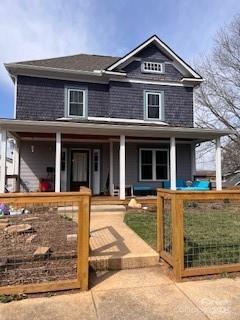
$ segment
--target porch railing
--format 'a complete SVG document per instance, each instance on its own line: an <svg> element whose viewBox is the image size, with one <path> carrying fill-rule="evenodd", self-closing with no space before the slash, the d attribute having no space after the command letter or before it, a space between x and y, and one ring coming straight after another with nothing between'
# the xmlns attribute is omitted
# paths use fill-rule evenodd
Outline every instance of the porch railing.
<svg viewBox="0 0 240 320"><path fill-rule="evenodd" d="M54 193L37 193L1 194L0 197L0 272L0 294L10 294L33 293L56 291L70 289L75 289L88 290L88 284L89 232L89 218L91 195L91 191L85 188L81 188L80 192Z"/></svg>
<svg viewBox="0 0 240 320"><path fill-rule="evenodd" d="M234 190L219 191L197 192L169 191L171 190L158 189L157 194L157 249L160 255L173 269L177 282L185 277L206 275L240 271L240 191Z"/></svg>

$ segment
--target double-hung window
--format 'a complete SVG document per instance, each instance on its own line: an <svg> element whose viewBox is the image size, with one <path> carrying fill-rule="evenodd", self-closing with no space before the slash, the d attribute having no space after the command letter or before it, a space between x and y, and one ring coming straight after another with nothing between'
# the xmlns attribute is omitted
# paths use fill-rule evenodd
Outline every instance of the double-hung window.
<svg viewBox="0 0 240 320"><path fill-rule="evenodd" d="M148 120L163 120L163 92L157 92L145 91L145 119Z"/></svg>
<svg viewBox="0 0 240 320"><path fill-rule="evenodd" d="M140 149L139 152L139 175L140 181L153 181L168 180L169 176L169 153L168 149L151 149L147 148L145 149Z"/></svg>
<svg viewBox="0 0 240 320"><path fill-rule="evenodd" d="M82 117L82 118L86 117L86 112L87 114L86 107L86 90L84 89L67 88L67 116L70 117Z"/></svg>

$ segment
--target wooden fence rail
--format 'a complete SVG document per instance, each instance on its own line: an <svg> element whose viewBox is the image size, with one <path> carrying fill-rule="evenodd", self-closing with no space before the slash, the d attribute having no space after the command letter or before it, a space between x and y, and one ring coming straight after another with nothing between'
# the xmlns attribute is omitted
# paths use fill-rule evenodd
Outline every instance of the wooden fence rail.
<svg viewBox="0 0 240 320"><path fill-rule="evenodd" d="M225 272L235 272L240 271L240 237L236 227L240 222L240 190L235 190L196 192L174 191L163 189L158 189L157 194L157 249L160 255L166 262L172 266L176 281L180 281L184 277L196 276L212 274L217 274ZM196 249L200 252L208 249L206 260L199 262L200 266L186 266L186 248L188 239L187 228L189 224L187 220L189 211L191 212L191 236L195 239L197 230L203 232L206 238L210 243L209 248L206 240L200 244L196 243L199 239L193 244L195 249L191 254L194 256ZM171 235L171 253L164 249L164 231L166 228L166 217L164 205L166 200L170 201L170 206L171 230L169 231ZM219 264L217 258L217 250L220 246L220 241L226 256L231 248L230 257L234 254L238 254L238 258L231 262L231 259L224 261ZM229 229L229 239L224 248L224 235L219 239L214 235L217 231L221 233L221 227ZM228 216L234 219L223 220ZM186 204L191 205L189 210ZM214 220L209 220L210 215ZM199 230L197 229L199 224Z"/></svg>
<svg viewBox="0 0 240 320"><path fill-rule="evenodd" d="M42 193L27 193L5 194L0 194L0 203L13 204L17 206L26 205L28 204L41 206L48 205L56 206L58 208L64 207L68 203L74 203L77 211L76 213L77 221L77 241L76 243L77 265L76 279L55 280L46 282L21 284L1 286L1 280L0 283L0 294L10 294L33 293L57 291L72 289L88 290L88 274L89 266L88 262L89 254L89 229L91 194L90 190L86 188L81 188L80 192ZM0 269L0 275L1 273L1 267Z"/></svg>

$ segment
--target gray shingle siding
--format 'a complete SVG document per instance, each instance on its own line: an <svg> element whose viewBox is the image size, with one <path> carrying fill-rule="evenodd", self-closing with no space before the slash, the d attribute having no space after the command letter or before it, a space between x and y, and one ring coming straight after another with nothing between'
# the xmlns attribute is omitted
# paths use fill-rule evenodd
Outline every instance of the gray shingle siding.
<svg viewBox="0 0 240 320"><path fill-rule="evenodd" d="M24 76L18 76L17 98L16 115L17 119L42 120L51 120L59 118L64 116L64 97L63 82L61 86L58 80L51 80L43 78L35 78Z"/></svg>
<svg viewBox="0 0 240 320"><path fill-rule="evenodd" d="M132 119L143 119L144 90L155 90L164 92L164 98L165 120L169 124L177 126L185 126L189 127L193 126L193 90L191 87L175 86L168 86L152 85L123 82L111 82L109 87L110 99L110 117L120 118L122 117Z"/></svg>
<svg viewBox="0 0 240 320"><path fill-rule="evenodd" d="M78 82L74 82L59 80L19 76L18 79L17 102L17 108L16 113L17 119L42 120L54 120L65 116L64 107L64 87L67 86L83 87L84 86L88 88L88 116L121 118L130 119L143 119L144 90L151 90L164 91L164 98L165 120L169 124L177 126L193 126L193 90L191 87L159 85L111 81L109 84L102 84Z"/></svg>
<svg viewBox="0 0 240 320"><path fill-rule="evenodd" d="M169 63L165 63L165 73L161 74L141 73L141 61L134 61L131 63L123 70L127 72L128 79L129 78L138 79L151 80L162 81L160 80L176 81L180 80L183 76L182 75L173 65Z"/></svg>
<svg viewBox="0 0 240 320"><path fill-rule="evenodd" d="M79 82L74 82L68 81L22 76L18 76L17 104L16 113L17 119L42 120L55 120L58 118L65 116L65 108L64 103L65 99L64 95L65 89L64 91L65 86L76 87L88 87L88 114L91 116L105 116L108 112L109 99L108 94L108 85L102 84Z"/></svg>
<svg viewBox="0 0 240 320"><path fill-rule="evenodd" d="M180 80L183 76L175 67L172 63L172 61L163 53L158 49L157 49L155 45L151 45L137 55L136 57L141 59L141 61L135 60L122 69L126 72L127 72L127 76L130 78L139 79L152 80L156 80L160 81L163 80L176 81ZM141 63L142 61L161 62L165 63L165 71L163 74L143 73L141 71Z"/></svg>
<svg viewBox="0 0 240 320"><path fill-rule="evenodd" d="M167 61L171 61L172 60L168 57L160 50L153 44L150 45L136 55L138 57L143 59L147 59Z"/></svg>

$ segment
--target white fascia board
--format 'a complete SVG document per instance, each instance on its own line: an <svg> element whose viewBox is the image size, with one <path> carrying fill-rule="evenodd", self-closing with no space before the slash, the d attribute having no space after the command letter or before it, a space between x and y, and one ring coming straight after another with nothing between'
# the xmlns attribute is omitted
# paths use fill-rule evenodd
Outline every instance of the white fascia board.
<svg viewBox="0 0 240 320"><path fill-rule="evenodd" d="M164 43L163 43L158 37L154 36L132 51L127 55L121 59L120 59L108 68L106 69L111 71L115 68L122 64L135 55L146 47L150 44L154 42L155 42L157 46L168 54L171 58L178 63L194 77L194 78L201 79L201 76L196 72L186 63L177 55Z"/></svg>
<svg viewBox="0 0 240 320"><path fill-rule="evenodd" d="M174 81L164 81L166 80L159 81L151 80L133 79L128 78L122 79L110 78L109 81L124 82L135 83L146 84L159 85L174 86L189 87L193 87L193 84L191 83L186 83ZM193 83L194 81L196 79L193 79Z"/></svg>
<svg viewBox="0 0 240 320"><path fill-rule="evenodd" d="M183 83L187 84L191 84L198 85L205 81L206 80L202 78L196 79L198 78L182 78L180 81Z"/></svg>
<svg viewBox="0 0 240 320"><path fill-rule="evenodd" d="M95 83L99 82L108 83L107 79L109 76L113 76L123 78L121 77L126 77L127 74L122 72L116 72L101 70L87 71L77 70L58 68L35 66L33 66L20 64L16 64L5 64L6 69L11 77L15 77L17 75L23 75L37 77L44 77L53 79L57 79L75 81L80 81L95 82ZM77 76L97 78L100 80L92 80L84 79L82 80L75 77L79 77Z"/></svg>
<svg viewBox="0 0 240 320"><path fill-rule="evenodd" d="M14 82L14 116L13 114L14 118L15 119L16 119L16 115L17 103L17 88L18 84L17 83L18 79L17 75L15 76L13 76Z"/></svg>
<svg viewBox="0 0 240 320"><path fill-rule="evenodd" d="M60 121L47 121L25 120L16 120L0 119L0 128L9 130L14 132L51 132L53 133L59 131L63 133L78 133L82 132L96 134L96 130L99 130L98 134L114 135L119 134L122 132L127 135L132 136L138 135L143 136L157 136L168 137L173 136L183 138L192 138L190 139L203 138L209 140L215 139L216 137L229 135L235 132L228 130L219 130L196 128L175 127L165 126L153 126L130 124L115 124L80 122L76 122L70 121L66 122Z"/></svg>
<svg viewBox="0 0 240 320"><path fill-rule="evenodd" d="M90 75L101 76L101 73L92 71L75 70L69 69L57 68L49 67L37 66L33 65L29 65L14 63L9 63L11 64L6 63L4 65L9 72L9 69L13 68L16 70L32 70L49 71L63 73L73 74Z"/></svg>
<svg viewBox="0 0 240 320"><path fill-rule="evenodd" d="M128 54L121 58L109 67L108 66L107 70L113 71L112 70L125 62L131 58L147 46L154 41L154 36L147 41L145 42L141 45Z"/></svg>
<svg viewBox="0 0 240 320"><path fill-rule="evenodd" d="M123 76L127 76L127 73L123 72L118 72L105 70L101 70L102 74L112 75Z"/></svg>

